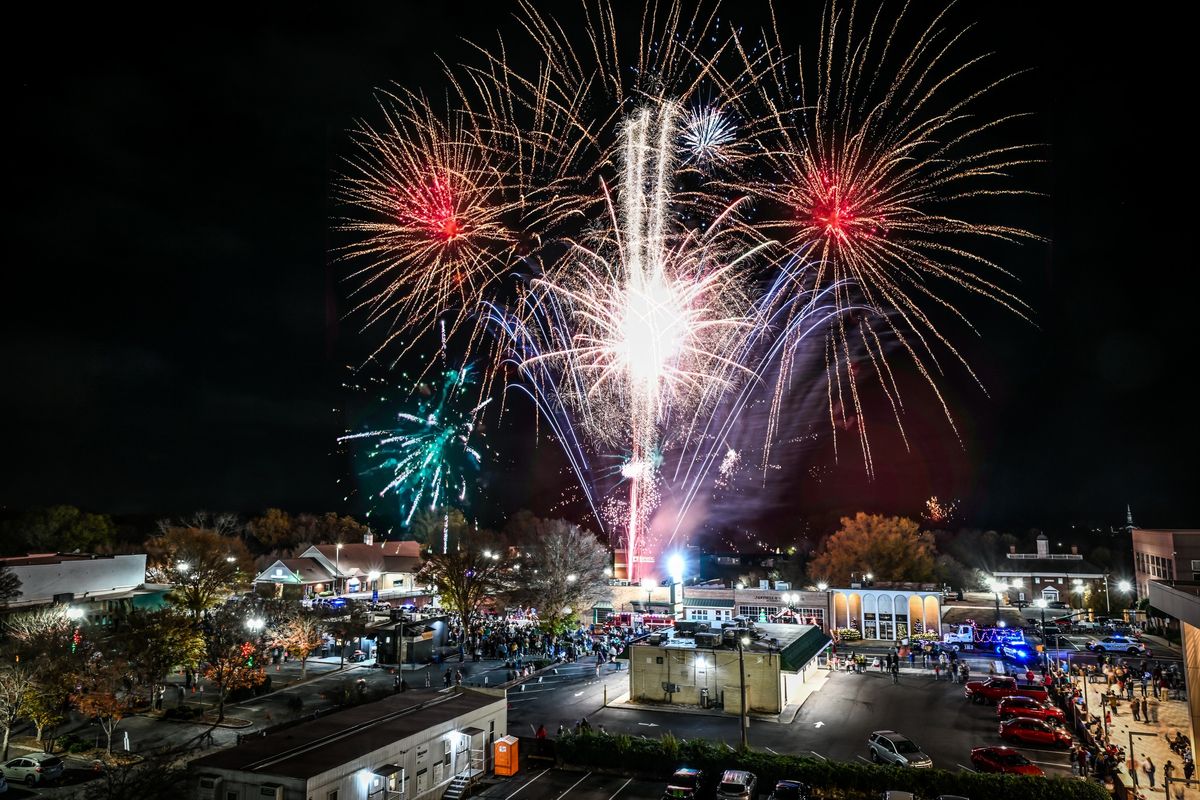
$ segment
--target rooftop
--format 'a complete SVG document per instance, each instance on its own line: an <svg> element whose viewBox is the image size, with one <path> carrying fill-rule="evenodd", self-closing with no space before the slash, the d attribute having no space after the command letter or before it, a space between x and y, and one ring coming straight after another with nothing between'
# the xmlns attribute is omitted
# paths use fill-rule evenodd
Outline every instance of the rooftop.
<svg viewBox="0 0 1200 800"><path fill-rule="evenodd" d="M461 689L447 694L433 691L413 691L331 714L260 737L250 737L236 747L197 759L192 762L196 770L217 769L287 777L306 780L433 727L492 704L505 702L502 696Z"/></svg>
<svg viewBox="0 0 1200 800"><path fill-rule="evenodd" d="M111 560L119 556L129 557L134 554L110 554L104 555L88 553L31 553L23 556L0 557L0 565L8 567L55 564L70 561Z"/></svg>
<svg viewBox="0 0 1200 800"><path fill-rule="evenodd" d="M1100 578L1104 576L1104 570L1082 559L1060 558L1025 558L1009 560L992 572L996 575L1043 575L1056 576L1067 575Z"/></svg>

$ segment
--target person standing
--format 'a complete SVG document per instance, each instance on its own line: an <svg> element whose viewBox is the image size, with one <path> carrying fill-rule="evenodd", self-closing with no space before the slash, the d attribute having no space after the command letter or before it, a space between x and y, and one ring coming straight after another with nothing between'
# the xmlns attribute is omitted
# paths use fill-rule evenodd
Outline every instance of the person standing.
<svg viewBox="0 0 1200 800"><path fill-rule="evenodd" d="M1074 755L1078 767L1079 775L1085 779L1088 775L1088 759L1087 750L1081 745L1076 748Z"/></svg>
<svg viewBox="0 0 1200 800"><path fill-rule="evenodd" d="M1163 768L1164 778L1164 784L1165 786L1169 785L1169 782L1173 780L1176 768L1172 761L1169 758Z"/></svg>
<svg viewBox="0 0 1200 800"><path fill-rule="evenodd" d="M941 663L935 661L933 668L935 678L935 682L940 682Z"/></svg>
<svg viewBox="0 0 1200 800"><path fill-rule="evenodd" d="M1140 703L1135 700L1131 700L1131 704L1134 721L1140 721Z"/></svg>
<svg viewBox="0 0 1200 800"><path fill-rule="evenodd" d="M1144 763L1144 770L1147 774L1151 790L1154 790L1156 786L1156 767L1150 757L1143 753Z"/></svg>
<svg viewBox="0 0 1200 800"><path fill-rule="evenodd" d="M1141 700L1141 704L1142 718L1143 722L1149 723L1151 721L1150 719L1148 701L1145 697Z"/></svg>

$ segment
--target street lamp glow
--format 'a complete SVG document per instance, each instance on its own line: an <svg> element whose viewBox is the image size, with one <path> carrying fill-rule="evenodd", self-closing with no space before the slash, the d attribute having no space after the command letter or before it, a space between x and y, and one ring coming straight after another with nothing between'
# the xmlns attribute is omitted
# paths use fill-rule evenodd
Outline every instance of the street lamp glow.
<svg viewBox="0 0 1200 800"><path fill-rule="evenodd" d="M817 583L817 589L822 592L828 590L828 584L822 581Z"/></svg>
<svg viewBox="0 0 1200 800"><path fill-rule="evenodd" d="M380 572L376 570L373 570L368 573L368 579L371 581L376 581L380 576Z"/></svg>
<svg viewBox="0 0 1200 800"><path fill-rule="evenodd" d="M233 563L237 560L235 556L229 555L231 556L227 556L225 560L229 563Z"/></svg>
<svg viewBox="0 0 1200 800"><path fill-rule="evenodd" d="M483 552L483 556L486 558L491 558L493 552L489 549L485 549Z"/></svg>
<svg viewBox="0 0 1200 800"><path fill-rule="evenodd" d="M84 615L84 610L81 608L72 606L67 608L66 613L67 617L72 620L80 620Z"/></svg>
<svg viewBox="0 0 1200 800"><path fill-rule="evenodd" d="M577 581L578 577L576 573L571 573L566 576L567 583L573 583Z"/></svg>
<svg viewBox="0 0 1200 800"><path fill-rule="evenodd" d="M1083 585L1083 580L1078 578L1073 580L1073 584L1077 587L1079 587Z"/></svg>
<svg viewBox="0 0 1200 800"><path fill-rule="evenodd" d="M179 561L181 562L177 562L177 569L181 574L186 574L190 568L190 563L183 561Z"/></svg>
<svg viewBox="0 0 1200 800"><path fill-rule="evenodd" d="M658 583L652 578L648 577L644 577L641 581L641 587L648 590L653 589Z"/></svg>
<svg viewBox="0 0 1200 800"><path fill-rule="evenodd" d="M603 572L605 576L611 578L613 574L613 571L611 567L605 567Z"/></svg>
<svg viewBox="0 0 1200 800"><path fill-rule="evenodd" d="M1132 585L1130 581L1126 580L1120 580L1117 585L1118 589L1123 592L1128 592L1132 589Z"/></svg>
<svg viewBox="0 0 1200 800"><path fill-rule="evenodd" d="M1033 602L1035 607L1043 609L1048 607L1048 602L1043 598L1036 598Z"/></svg>
<svg viewBox="0 0 1200 800"><path fill-rule="evenodd" d="M667 571L674 583L682 583L685 567L685 562L683 556L678 553L674 553L667 558Z"/></svg>
<svg viewBox="0 0 1200 800"><path fill-rule="evenodd" d="M869 572L865 574L866 580L870 581L873 580L873 573Z"/></svg>
<svg viewBox="0 0 1200 800"><path fill-rule="evenodd" d="M751 641L749 637L744 635L741 639L741 643L744 647L749 645Z"/></svg>
<svg viewBox="0 0 1200 800"><path fill-rule="evenodd" d="M262 618L254 617L246 620L246 627L253 632L257 632L265 626L265 622Z"/></svg>

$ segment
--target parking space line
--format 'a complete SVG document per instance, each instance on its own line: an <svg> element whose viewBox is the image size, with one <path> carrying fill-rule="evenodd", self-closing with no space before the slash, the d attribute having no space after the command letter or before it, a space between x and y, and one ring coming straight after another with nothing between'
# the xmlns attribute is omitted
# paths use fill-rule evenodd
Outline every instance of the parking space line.
<svg viewBox="0 0 1200 800"><path fill-rule="evenodd" d="M955 764L962 769L973 773L977 772L973 768L965 766L960 763Z"/></svg>
<svg viewBox="0 0 1200 800"><path fill-rule="evenodd" d="M868 759L865 757L861 755L856 755L856 758L860 759L866 763L871 764L872 762Z"/></svg>
<svg viewBox="0 0 1200 800"><path fill-rule="evenodd" d="M629 778L618 790L612 794L608 800L613 800L632 782L632 778Z"/></svg>
<svg viewBox="0 0 1200 800"><path fill-rule="evenodd" d="M769 747L764 746L764 749L771 753L775 755L779 755L779 753L771 748Z"/></svg>
<svg viewBox="0 0 1200 800"><path fill-rule="evenodd" d="M506 797L505 800L510 800L530 785L550 772L552 770L546 769L520 787L511 794Z"/></svg>
<svg viewBox="0 0 1200 800"><path fill-rule="evenodd" d="M562 794L560 794L556 800L562 800L562 798L566 797L570 792L591 775L591 772L589 771L581 778L574 784L566 789Z"/></svg>
<svg viewBox="0 0 1200 800"><path fill-rule="evenodd" d="M815 751L810 751L810 753L824 761L827 761L828 759L819 753Z"/></svg>

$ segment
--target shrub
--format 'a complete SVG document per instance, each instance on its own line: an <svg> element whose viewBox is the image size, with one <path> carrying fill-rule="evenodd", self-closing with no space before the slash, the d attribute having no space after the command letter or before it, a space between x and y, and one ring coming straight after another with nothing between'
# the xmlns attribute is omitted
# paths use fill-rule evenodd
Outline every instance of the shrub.
<svg viewBox="0 0 1200 800"><path fill-rule="evenodd" d="M1097 784L1067 779L1035 779L1021 776L933 770L904 770L865 764L836 762L751 751L736 752L724 744L699 739L664 741L584 733L564 736L557 740L558 756L564 763L594 769L610 768L625 774L663 780L682 762L716 776L726 769L746 769L758 776L760 787L771 787L780 779L795 779L811 784L823 798L840 798L844 800L864 800L877 797L887 789L906 790L923 797L951 794L982 798L1020 798L1024 800L1109 800L1109 793ZM678 754L674 757L667 754L671 750Z"/></svg>
<svg viewBox="0 0 1200 800"><path fill-rule="evenodd" d="M67 752L75 754L87 752L93 749L93 744L77 741L67 746Z"/></svg>
<svg viewBox="0 0 1200 800"><path fill-rule="evenodd" d="M858 630L851 628L843 628L837 630L838 637L843 641L856 641L862 638L860 633Z"/></svg>
<svg viewBox="0 0 1200 800"><path fill-rule="evenodd" d="M912 636L910 640L919 641L938 641L939 639L938 634L934 632L925 632L923 633L918 633Z"/></svg>

